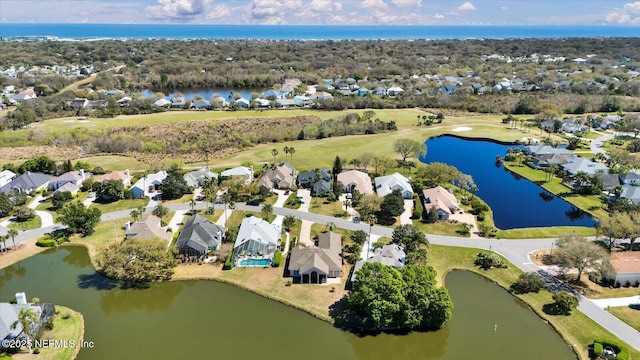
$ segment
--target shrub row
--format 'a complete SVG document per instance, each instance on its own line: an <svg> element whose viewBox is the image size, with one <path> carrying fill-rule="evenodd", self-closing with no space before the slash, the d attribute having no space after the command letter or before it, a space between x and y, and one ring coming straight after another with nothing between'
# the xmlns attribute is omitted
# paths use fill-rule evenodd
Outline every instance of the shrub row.
<svg viewBox="0 0 640 360"><path fill-rule="evenodd" d="M223 266L223 270L229 270L233 267L232 260L232 252L230 252L225 261L225 262Z"/></svg>
<svg viewBox="0 0 640 360"><path fill-rule="evenodd" d="M280 251L276 251L274 255L274 259L273 264L274 267L278 267L281 265L282 259L282 254Z"/></svg>
<svg viewBox="0 0 640 360"><path fill-rule="evenodd" d="M613 340L601 338L594 339L594 344L593 348L594 354L598 356L603 354L604 348L608 347L612 348L616 355L616 359L621 360L626 360L630 359L629 350L623 345L620 342ZM599 355L596 351L596 349L601 350L601 352Z"/></svg>

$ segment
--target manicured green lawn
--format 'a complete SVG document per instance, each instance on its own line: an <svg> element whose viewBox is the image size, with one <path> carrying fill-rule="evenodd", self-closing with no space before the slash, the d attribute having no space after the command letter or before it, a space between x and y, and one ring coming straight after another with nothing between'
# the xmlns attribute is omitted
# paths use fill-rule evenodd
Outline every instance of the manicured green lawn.
<svg viewBox="0 0 640 360"><path fill-rule="evenodd" d="M623 307L613 307L608 309L609 312L638 331L640 331L640 306L635 309L628 306Z"/></svg>
<svg viewBox="0 0 640 360"><path fill-rule="evenodd" d="M524 228L505 230L498 230L495 238L506 239L515 239L538 238L558 238L568 234L574 234L586 237L596 236L596 232L595 228L574 226L556 226L554 227L546 227Z"/></svg>
<svg viewBox="0 0 640 360"><path fill-rule="evenodd" d="M533 169L525 165L520 166L512 162L504 162L504 165L510 170L528 179L541 185L545 189L552 193L561 197L565 200L584 211L589 213L597 218L605 216L607 213L603 206L602 202L598 195L580 195L571 193L571 189L562 184L560 178L554 176L551 181L546 181L547 174L544 171Z"/></svg>
<svg viewBox="0 0 640 360"><path fill-rule="evenodd" d="M149 202L149 198L144 198L140 199L126 199L103 204L103 203L94 202L90 207L95 207L101 210L103 214L116 211L132 209L135 209L139 207L146 207Z"/></svg>
<svg viewBox="0 0 640 360"><path fill-rule="evenodd" d="M293 201L296 200L297 196L297 191L295 192L291 192L284 204L283 207L285 208L294 209L298 209L302 203L296 202L295 205L288 205L289 201Z"/></svg>
<svg viewBox="0 0 640 360"><path fill-rule="evenodd" d="M72 235L70 239L71 243L83 244L92 247L99 247L109 245L123 240L125 236L125 224L127 221L131 221L131 218L124 218L111 221L100 222L96 227L93 234L82 238L79 234Z"/></svg>
<svg viewBox="0 0 640 360"><path fill-rule="evenodd" d="M34 217L26 221L22 222L13 222L9 223L8 228L18 230L18 231L25 230L29 230L41 228L42 224L40 216L36 215Z"/></svg>
<svg viewBox="0 0 640 360"><path fill-rule="evenodd" d="M576 344L576 349L579 353L581 359L588 359L588 345L592 343L594 338L599 337L615 339L617 338L578 310L574 310L570 316L564 316L548 315L542 311L542 307L546 304L552 303L551 293L547 291L542 291L536 294L516 295L527 303L540 317L552 324L558 331L568 344ZM507 261L508 269L492 269L487 271L481 270L473 265L477 253L486 250L430 245L428 251L428 265L432 266L438 273L438 280L442 284L447 272L451 270L466 270L481 274L494 281L503 288L508 288L522 272ZM640 358L640 352L629 347L632 358Z"/></svg>
<svg viewBox="0 0 640 360"><path fill-rule="evenodd" d="M414 220L412 224L422 232L430 234L442 235L455 236L461 236L459 232L463 229L463 225L460 223L456 224L444 221L437 221L439 222L429 224L421 222L420 220Z"/></svg>
<svg viewBox="0 0 640 360"><path fill-rule="evenodd" d="M82 335L84 331L84 323L82 315L78 312L63 306L57 305L55 307L57 313L53 319L53 329L45 331L42 335L41 339L64 340L73 340L78 345L82 339ZM39 359L70 359L75 358L75 355L79 349L75 347L65 347L57 348L52 346L39 349L40 353L36 357Z"/></svg>
<svg viewBox="0 0 640 360"><path fill-rule="evenodd" d="M184 194L183 196L177 199L167 200L163 200L161 201L163 205L178 204L189 203L190 200L193 199L193 194Z"/></svg>
<svg viewBox="0 0 640 360"><path fill-rule="evenodd" d="M207 214L203 211L200 211L199 214L200 215L204 217L213 223L214 223L222 216L223 212L223 210L215 209L217 210L214 210L213 214Z"/></svg>
<svg viewBox="0 0 640 360"><path fill-rule="evenodd" d="M345 211L343 204L339 201L331 202L327 202L326 199L321 197L317 198L313 197L310 201L309 212L319 214L336 217L341 217L345 218L350 215Z"/></svg>

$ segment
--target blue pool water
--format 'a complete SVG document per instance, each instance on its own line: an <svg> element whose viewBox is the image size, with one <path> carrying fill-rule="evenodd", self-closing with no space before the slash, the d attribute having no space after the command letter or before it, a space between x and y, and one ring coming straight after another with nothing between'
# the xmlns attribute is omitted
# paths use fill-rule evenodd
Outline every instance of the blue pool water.
<svg viewBox="0 0 640 360"><path fill-rule="evenodd" d="M426 140L427 150L427 156L420 159L423 163L440 162L454 166L462 172L471 175L479 189L476 194L492 208L495 225L501 229L556 226L594 226L595 222L589 215L574 207L569 203L545 190L536 184L526 179L522 178L495 164L496 155L505 156L507 149L514 147L487 141L469 140L451 136L442 136Z"/></svg>
<svg viewBox="0 0 640 360"><path fill-rule="evenodd" d="M271 265L271 261L268 259L245 259L240 261L240 265L243 266L267 266Z"/></svg>

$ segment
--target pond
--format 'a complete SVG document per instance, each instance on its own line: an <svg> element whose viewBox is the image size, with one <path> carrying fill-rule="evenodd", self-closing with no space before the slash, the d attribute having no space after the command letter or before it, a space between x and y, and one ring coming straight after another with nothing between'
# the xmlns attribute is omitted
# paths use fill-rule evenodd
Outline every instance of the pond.
<svg viewBox="0 0 640 360"><path fill-rule="evenodd" d="M259 94L269 89L256 89L244 88L240 89L236 88L206 88L204 89L162 89L152 90L146 89L141 91L141 93L148 97L153 97L155 92L161 92L165 94L167 100L171 100L178 93L182 94L185 100L192 100L196 95L200 95L204 100L210 101L214 95L221 95L225 100L229 101L229 97L231 93L239 93L243 98L251 100L251 93L257 93Z"/></svg>
<svg viewBox="0 0 640 360"><path fill-rule="evenodd" d="M454 166L462 172L472 176L478 188L476 195L483 199L492 209L495 225L501 229L558 226L595 226L595 221L586 213L578 209L569 203L545 190L536 184L509 171L500 165L496 166L495 158L497 154L503 157L511 146L488 141L465 139L453 136L441 136L426 140L427 150L427 156L420 159L423 163L440 162Z"/></svg>
<svg viewBox="0 0 640 360"><path fill-rule="evenodd" d="M476 274L456 271L445 277L455 306L453 317L444 329L436 332L414 332L403 336L385 334L361 337L335 328L302 312L235 287L212 281L186 281L155 284L143 290L111 288L108 280L96 273L91 266L85 249L81 247L64 247L49 250L0 271L0 301L6 301L19 291L25 291L29 298L38 297L43 301L64 305L81 312L85 320L85 340L95 342L95 348L81 350L77 359L184 359L207 358L248 359L360 359L364 360L467 359L486 360L507 359L533 360L542 359L576 359L571 350L553 330L529 309L501 288Z"/></svg>

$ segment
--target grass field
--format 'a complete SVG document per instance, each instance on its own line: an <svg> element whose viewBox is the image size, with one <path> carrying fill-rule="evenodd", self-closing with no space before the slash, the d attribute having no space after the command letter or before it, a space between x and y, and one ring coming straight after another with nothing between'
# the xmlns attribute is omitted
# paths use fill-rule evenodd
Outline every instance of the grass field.
<svg viewBox="0 0 640 360"><path fill-rule="evenodd" d="M36 215L34 217L26 221L22 222L11 222L8 226L8 228L18 230L18 231L25 230L29 230L41 228L42 224L40 216Z"/></svg>
<svg viewBox="0 0 640 360"><path fill-rule="evenodd" d="M86 157L79 159L90 164L92 168L98 166L103 168L106 172L113 171L122 171L126 169L133 171L144 170L148 168L148 165L140 162L133 158L129 157L114 155L106 155L102 156L98 156Z"/></svg>
<svg viewBox="0 0 640 360"><path fill-rule="evenodd" d="M414 220L413 225L421 231L430 234L442 235L455 236L461 236L459 232L463 230L463 226L460 222L456 224L445 221L439 221L435 223L428 224L423 222L419 220Z"/></svg>
<svg viewBox="0 0 640 360"><path fill-rule="evenodd" d="M125 222L132 220L129 218L117 219L119 220L101 222L96 227L93 234L82 238L79 234L72 235L70 239L71 243L81 244L86 245L89 249L90 255L96 247L100 247L116 243L124 239L125 235Z"/></svg>
<svg viewBox="0 0 640 360"><path fill-rule="evenodd" d="M336 217L347 217L350 215L345 211L344 207L340 201L330 202L326 201L326 198L318 197L317 200L314 196L310 201L309 212L319 214Z"/></svg>
<svg viewBox="0 0 640 360"><path fill-rule="evenodd" d="M515 239L538 238L557 238L569 234L574 234L586 237L596 236L596 232L595 228L574 226L556 226L554 227L544 227L524 228L504 230L498 230L496 237L502 239Z"/></svg>
<svg viewBox="0 0 640 360"><path fill-rule="evenodd" d="M579 354L581 359L588 359L588 345L592 343L594 338L599 337L614 339L617 338L578 310L574 310L570 316L559 316L549 315L543 312L542 308L545 304L552 303L551 293L547 291L516 296L525 302L542 318L550 323L561 335L567 344L576 344L575 348ZM487 271L481 270L473 265L476 254L481 250L469 248L461 248L433 245L429 246L428 264L437 271L439 283L443 285L447 272L454 270L466 270L481 274L496 282L501 287L508 288L522 272L514 266L507 262L509 269L492 269ZM628 346L633 359L640 358L640 352Z"/></svg>
<svg viewBox="0 0 640 360"><path fill-rule="evenodd" d="M101 210L103 214L106 213L122 210L133 209L140 207L146 207L149 201L146 197L141 199L127 199L116 201L109 203L101 203L95 202L90 206L97 208Z"/></svg>
<svg viewBox="0 0 640 360"><path fill-rule="evenodd" d="M608 311L615 316L632 327L638 331L640 331L640 308L632 308L628 306L624 307L617 307L609 308Z"/></svg>
<svg viewBox="0 0 640 360"><path fill-rule="evenodd" d="M55 340L73 340L78 345L83 338L84 332L84 322L82 314L64 306L57 305L55 306L57 313L53 319L53 329L43 333L41 339L44 340L50 339ZM40 353L35 357L38 359L74 359L80 349L80 346L74 347L67 347L55 348L54 346L40 349Z"/></svg>

